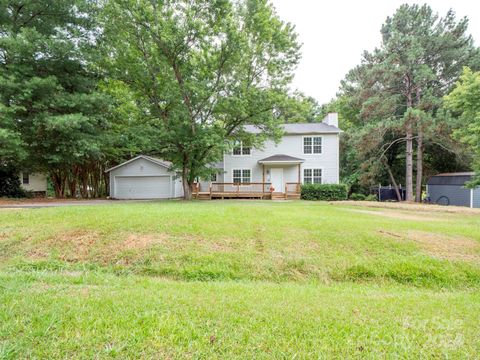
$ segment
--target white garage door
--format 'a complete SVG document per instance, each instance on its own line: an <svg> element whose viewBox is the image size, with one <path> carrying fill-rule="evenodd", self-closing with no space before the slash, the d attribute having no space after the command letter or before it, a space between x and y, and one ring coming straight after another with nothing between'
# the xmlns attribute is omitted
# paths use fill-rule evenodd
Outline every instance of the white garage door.
<svg viewBox="0 0 480 360"><path fill-rule="evenodd" d="M120 199L142 199L165 198L171 198L171 181L169 176L155 176L133 177L117 177L115 179L115 198Z"/></svg>

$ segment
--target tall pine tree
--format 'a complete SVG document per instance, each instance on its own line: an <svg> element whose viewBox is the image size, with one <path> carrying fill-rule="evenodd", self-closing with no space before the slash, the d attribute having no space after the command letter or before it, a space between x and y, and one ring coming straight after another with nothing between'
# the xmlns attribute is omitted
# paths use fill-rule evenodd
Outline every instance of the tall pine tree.
<svg viewBox="0 0 480 360"><path fill-rule="evenodd" d="M449 91L459 76L464 65L479 65L479 53L467 31L468 20L464 18L458 21L451 10L441 19L428 5L402 5L393 16L387 19L381 30L382 38L381 46L370 53L366 52L363 57L362 64L348 74L343 85L343 90L346 95L353 97L361 109L360 116L372 129L378 129L377 139L383 138L383 144L376 144L386 150L397 148L399 144L405 143L405 171L406 197L409 202L413 200L414 178L414 146L416 142L416 200L420 202L423 179L424 157L425 143L438 141L439 118L437 113L442 101L442 97ZM381 153L379 162L384 160L385 151ZM365 135L369 137L372 133L371 128Z"/></svg>

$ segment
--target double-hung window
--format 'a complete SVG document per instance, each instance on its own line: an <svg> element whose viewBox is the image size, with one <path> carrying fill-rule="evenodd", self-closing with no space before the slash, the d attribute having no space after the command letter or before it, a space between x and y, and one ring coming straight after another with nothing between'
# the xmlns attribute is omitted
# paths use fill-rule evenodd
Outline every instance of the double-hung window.
<svg viewBox="0 0 480 360"><path fill-rule="evenodd" d="M233 183L237 183L235 184L242 183L250 183L251 181L251 170L249 169L233 169Z"/></svg>
<svg viewBox="0 0 480 360"><path fill-rule="evenodd" d="M22 175L22 182L24 185L28 185L29 183L29 173L27 172L23 172Z"/></svg>
<svg viewBox="0 0 480 360"><path fill-rule="evenodd" d="M251 147L249 146L244 145L243 142L237 142L234 147L233 150L233 155L238 156L246 155L250 155L251 153Z"/></svg>
<svg viewBox="0 0 480 360"><path fill-rule="evenodd" d="M322 182L322 169L304 169L304 184L321 184Z"/></svg>
<svg viewBox="0 0 480 360"><path fill-rule="evenodd" d="M322 137L320 136L307 136L303 138L303 146L304 154L321 154L322 152Z"/></svg>

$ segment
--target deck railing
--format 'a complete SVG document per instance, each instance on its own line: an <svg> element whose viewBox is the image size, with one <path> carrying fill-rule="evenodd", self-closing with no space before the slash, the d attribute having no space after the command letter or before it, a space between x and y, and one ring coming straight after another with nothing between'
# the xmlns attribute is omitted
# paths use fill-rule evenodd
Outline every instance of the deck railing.
<svg viewBox="0 0 480 360"><path fill-rule="evenodd" d="M287 182L285 185L285 194L286 196L291 195L297 195L301 193L301 184L296 182Z"/></svg>
<svg viewBox="0 0 480 360"><path fill-rule="evenodd" d="M272 189L271 183L256 182L246 183L222 183L214 182L216 183L211 183L208 189L203 188L197 183L193 184L192 191L193 196L198 198L199 193L209 196L210 198L215 197L256 197L267 198L271 195ZM299 196L301 191L301 184L299 183L290 182L285 184L285 197L292 195ZM280 190L275 189L274 192Z"/></svg>
<svg viewBox="0 0 480 360"><path fill-rule="evenodd" d="M262 182L256 183L250 182L252 183L211 183L210 188L210 194L227 194L232 195L239 194L237 195L260 194L269 194L271 184Z"/></svg>

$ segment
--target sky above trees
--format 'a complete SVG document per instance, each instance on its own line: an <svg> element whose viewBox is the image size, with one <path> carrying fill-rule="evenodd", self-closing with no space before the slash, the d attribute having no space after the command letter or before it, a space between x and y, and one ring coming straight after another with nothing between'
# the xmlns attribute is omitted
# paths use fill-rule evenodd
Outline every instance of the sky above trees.
<svg viewBox="0 0 480 360"><path fill-rule="evenodd" d="M346 0L325 1L309 0L272 0L281 18L294 24L300 40L303 44L302 49L302 58L298 67L292 87L297 89L313 97L320 103L325 103L334 97L338 90L341 81L345 76L347 72L359 63L364 50L372 50L379 45L381 40L380 29L387 16L391 16L402 3L417 4L428 3L436 13L443 17L450 7L456 12L457 19L467 15L469 19L469 32L473 35L476 45L480 45L480 2L469 0L441 0L419 1L385 0L366 0L362 1Z"/></svg>

